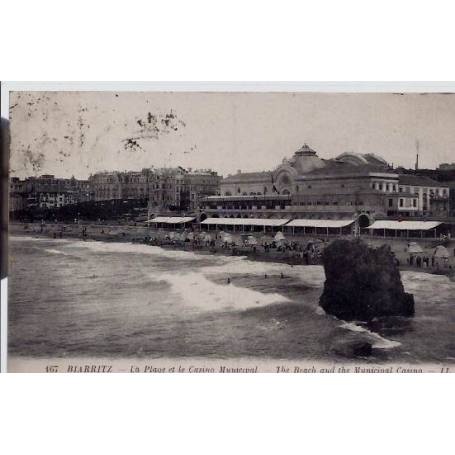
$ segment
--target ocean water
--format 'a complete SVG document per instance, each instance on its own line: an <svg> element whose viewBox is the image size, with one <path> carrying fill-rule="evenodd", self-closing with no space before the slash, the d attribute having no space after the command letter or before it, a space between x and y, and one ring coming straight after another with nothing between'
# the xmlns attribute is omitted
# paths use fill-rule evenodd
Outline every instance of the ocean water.
<svg viewBox="0 0 455 455"><path fill-rule="evenodd" d="M251 261L245 258L167 250L151 246L122 243L110 243L18 236L10 238L9 321L9 351L11 355L34 357L138 357L149 358L198 357L235 359L244 358L344 361L355 359L349 347L353 342L366 341L373 345L373 355L361 360L365 362L447 363L455 361L455 284L446 277L414 272L402 272L405 289L415 295L416 315L412 318L392 318L368 324L341 321L325 313L317 304L324 281L323 267L317 266L299 266Z"/></svg>

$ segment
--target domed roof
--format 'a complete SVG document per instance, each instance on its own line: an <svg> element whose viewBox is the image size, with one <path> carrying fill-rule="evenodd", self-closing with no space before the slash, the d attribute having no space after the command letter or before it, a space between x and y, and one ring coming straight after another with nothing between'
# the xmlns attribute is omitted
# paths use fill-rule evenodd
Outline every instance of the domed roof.
<svg viewBox="0 0 455 455"><path fill-rule="evenodd" d="M315 151L305 143L295 152L295 155L302 156L315 156L317 155L316 151Z"/></svg>
<svg viewBox="0 0 455 455"><path fill-rule="evenodd" d="M388 166L388 163L381 157L375 154L371 153L366 154L362 154L354 152L345 152L336 157L336 160L341 162L348 163L354 165L361 165L370 164L382 166Z"/></svg>
<svg viewBox="0 0 455 455"><path fill-rule="evenodd" d="M302 175L312 171L318 169L325 167L325 161L318 157L316 151L312 149L305 143L301 148L296 151L291 161L291 166L296 170L298 174Z"/></svg>

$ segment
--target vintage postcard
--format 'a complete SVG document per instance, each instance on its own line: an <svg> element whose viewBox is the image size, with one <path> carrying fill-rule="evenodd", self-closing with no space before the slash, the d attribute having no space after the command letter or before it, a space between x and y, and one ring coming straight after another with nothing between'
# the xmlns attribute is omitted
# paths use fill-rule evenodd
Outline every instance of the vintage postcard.
<svg viewBox="0 0 455 455"><path fill-rule="evenodd" d="M8 92L9 184L7 349L8 372L172 372L385 373L455 372L455 94L449 93L294 91L263 91L169 90L120 90L13 90Z"/></svg>

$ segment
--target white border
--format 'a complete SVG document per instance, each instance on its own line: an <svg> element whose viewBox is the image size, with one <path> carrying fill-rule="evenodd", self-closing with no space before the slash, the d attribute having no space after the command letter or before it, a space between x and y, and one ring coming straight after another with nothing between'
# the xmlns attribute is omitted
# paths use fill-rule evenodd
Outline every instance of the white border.
<svg viewBox="0 0 455 455"><path fill-rule="evenodd" d="M0 302L1 306L0 311L0 372L3 373L7 372L7 341L8 319L8 310L7 312L8 305L7 296L8 282L8 278L3 278L5 279L1 279L0 286Z"/></svg>
<svg viewBox="0 0 455 455"><path fill-rule="evenodd" d="M207 81L194 82L188 81L174 81L170 82L160 81L153 82L137 81L128 81L120 82L108 81L98 82L94 81L52 82L21 82L7 81L2 83L2 116L8 118L8 105L3 103L3 98L9 98L8 91L129 91L133 92L150 91L189 91L196 92L200 91L253 92L315 92L376 93L399 92L417 93L421 92L440 93L455 92L455 81L447 81L433 82L429 81L362 81L339 82L335 81L315 82L307 81L303 82L295 81L225 81L221 82Z"/></svg>
<svg viewBox="0 0 455 455"><path fill-rule="evenodd" d="M414 82L410 81L404 82L369 82L365 81L357 82L294 82L290 81L276 82L259 81L255 82L187 82L183 81L165 82L76 82L17 82L11 81L1 83L1 114L3 118L9 119L9 91L126 91L130 92L153 91L187 91L196 92L200 91L227 92L319 92L332 93L336 92L355 93L383 93L392 92L417 93L421 92L438 93L448 93L455 92L455 82ZM1 304L0 315L1 319L0 332L0 348L1 372L7 372L7 326L8 304L7 279L2 279L1 284Z"/></svg>

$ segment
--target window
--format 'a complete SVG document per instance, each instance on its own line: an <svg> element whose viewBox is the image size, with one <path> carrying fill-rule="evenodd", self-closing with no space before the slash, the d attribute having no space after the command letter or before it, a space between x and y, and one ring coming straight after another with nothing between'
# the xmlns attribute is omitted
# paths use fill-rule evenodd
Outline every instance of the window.
<svg viewBox="0 0 455 455"><path fill-rule="evenodd" d="M416 208L417 206L417 199L413 199L413 207Z"/></svg>
<svg viewBox="0 0 455 455"><path fill-rule="evenodd" d="M388 183L386 185L386 191L389 192L390 191L390 187Z"/></svg>
<svg viewBox="0 0 455 455"><path fill-rule="evenodd" d="M404 202L402 198L400 198L399 202L399 206L402 207L404 206Z"/></svg>
<svg viewBox="0 0 455 455"><path fill-rule="evenodd" d="M379 185L379 190L382 191L383 189L383 185L381 182Z"/></svg>
<svg viewBox="0 0 455 455"><path fill-rule="evenodd" d="M388 199L388 205L389 207L393 207L393 199Z"/></svg>

